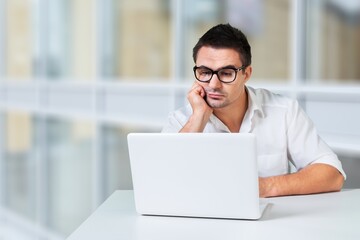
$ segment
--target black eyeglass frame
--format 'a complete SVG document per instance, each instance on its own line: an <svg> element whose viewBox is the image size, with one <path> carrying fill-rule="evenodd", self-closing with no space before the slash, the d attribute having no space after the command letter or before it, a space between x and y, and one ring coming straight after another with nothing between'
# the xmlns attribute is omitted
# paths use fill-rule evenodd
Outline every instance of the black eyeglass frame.
<svg viewBox="0 0 360 240"><path fill-rule="evenodd" d="M199 66L194 66L193 69L194 74L196 79L201 82L208 83L210 82L214 74L216 74L220 82L225 83L231 83L235 81L237 76L237 73L242 70L243 70L248 66L243 65L242 66L238 68L232 67L228 67L222 68L216 71L213 70L209 68L203 66L197 67ZM231 81L222 81L219 76L218 73L223 70L227 70L225 69L231 69L235 71L235 75L233 80ZM206 81L198 79L196 75L196 70L200 68L203 68L208 70L211 71L212 74L209 80L206 80Z"/></svg>

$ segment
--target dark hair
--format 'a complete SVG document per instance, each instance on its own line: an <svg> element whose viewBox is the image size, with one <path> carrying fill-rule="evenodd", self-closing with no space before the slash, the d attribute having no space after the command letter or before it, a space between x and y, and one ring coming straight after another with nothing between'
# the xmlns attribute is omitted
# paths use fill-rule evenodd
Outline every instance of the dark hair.
<svg viewBox="0 0 360 240"><path fill-rule="evenodd" d="M229 24L220 24L213 27L206 32L199 40L193 49L193 59L195 63L196 61L198 52L201 47L206 46L217 48L228 48L236 50L239 54L242 62L244 66L249 66L251 63L251 48L245 35L240 30L233 27Z"/></svg>

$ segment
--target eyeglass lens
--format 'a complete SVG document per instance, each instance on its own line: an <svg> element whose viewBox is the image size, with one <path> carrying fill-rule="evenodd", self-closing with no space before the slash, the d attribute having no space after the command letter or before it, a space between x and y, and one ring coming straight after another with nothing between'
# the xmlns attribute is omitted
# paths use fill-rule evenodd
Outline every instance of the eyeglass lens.
<svg viewBox="0 0 360 240"><path fill-rule="evenodd" d="M216 71L212 71L211 69L205 68L197 68L195 71L195 75L198 80L201 81L206 82L212 79L213 75L216 73L220 81L225 82L231 82L235 80L237 71L234 69L223 69Z"/></svg>

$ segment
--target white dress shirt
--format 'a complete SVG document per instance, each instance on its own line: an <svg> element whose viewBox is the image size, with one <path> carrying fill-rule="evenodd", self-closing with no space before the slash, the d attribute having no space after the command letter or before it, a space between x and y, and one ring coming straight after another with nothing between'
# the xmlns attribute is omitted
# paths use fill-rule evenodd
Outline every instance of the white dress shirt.
<svg viewBox="0 0 360 240"><path fill-rule="evenodd" d="M319 163L323 163L328 164L338 169L346 179L346 176L338 157L318 135L313 123L299 105L297 101L271 92L264 89L254 89L250 87L246 87L248 95L248 108L245 115L239 133L254 133L256 136L258 160L258 168L259 176L263 177L287 174L291 172L294 167L297 171L310 164ZM187 122L192 113L192 109L190 103L184 107L169 114L168 121L161 132L179 132ZM203 132L231 132L216 116L212 114Z"/></svg>

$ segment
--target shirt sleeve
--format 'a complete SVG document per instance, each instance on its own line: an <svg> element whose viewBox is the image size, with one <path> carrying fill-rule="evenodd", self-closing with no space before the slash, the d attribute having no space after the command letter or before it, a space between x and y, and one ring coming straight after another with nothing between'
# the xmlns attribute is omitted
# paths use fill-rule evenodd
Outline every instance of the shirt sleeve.
<svg viewBox="0 0 360 240"><path fill-rule="evenodd" d="M299 105L297 101L291 101L287 117L288 127L287 131L288 151L288 156L289 158L295 166L298 171L310 164L321 163L330 165L336 168L344 177L346 180L346 175L343 169L340 161L337 156L330 148L320 137L317 132L313 123L311 120Z"/></svg>
<svg viewBox="0 0 360 240"><path fill-rule="evenodd" d="M163 127L161 132L164 133L178 133L182 128L183 127L179 120L177 118L175 112L171 112L168 116L168 117L167 121Z"/></svg>

